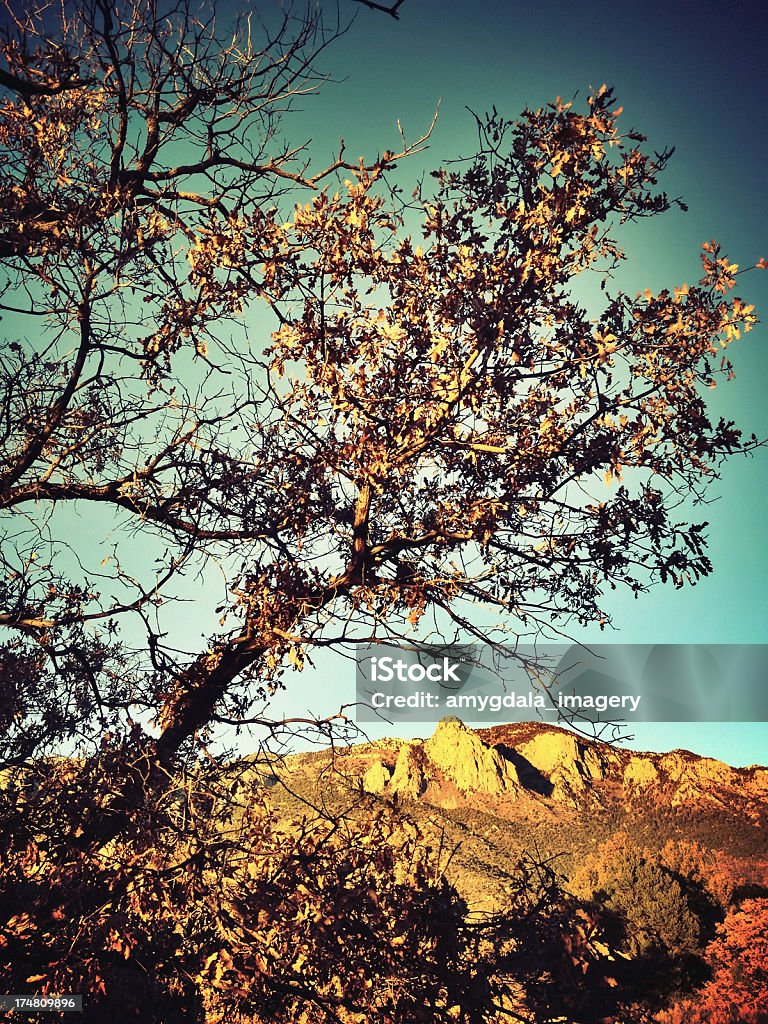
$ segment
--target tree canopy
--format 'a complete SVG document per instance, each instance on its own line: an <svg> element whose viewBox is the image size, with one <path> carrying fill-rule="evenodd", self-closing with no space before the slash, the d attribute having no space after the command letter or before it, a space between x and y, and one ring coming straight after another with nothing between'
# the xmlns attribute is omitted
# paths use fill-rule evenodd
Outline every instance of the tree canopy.
<svg viewBox="0 0 768 1024"><path fill-rule="evenodd" d="M638 592L650 581L692 582L710 570L702 524L678 522L673 509L690 492L701 494L724 456L746 448L734 424L709 418L705 394L730 368L722 349L756 321L752 306L731 295L738 267L707 242L700 282L632 296L609 289L610 272L623 257L617 235L622 224L678 206L656 186L671 153L646 153L641 134L624 129L610 88L591 94L582 110L560 100L511 122L496 112L478 120L480 144L476 156L437 172L408 200L396 192L395 164L424 141L382 154L369 165L339 159L318 171L304 148L281 142L280 115L294 94L317 85L316 59L334 33L311 17L263 26L263 46L248 20L227 26L184 5L170 10L94 3L50 26L49 13L16 15L6 29L0 226L6 342L2 358L4 566L0 620L10 638L2 647L12 724L6 756L24 758L63 734L83 739L126 734L163 762L216 720L247 718L255 693L274 689L287 663L300 667L309 650L370 637L397 637L429 615L480 638L471 605L493 605L518 633L555 621L606 622L605 590L623 584ZM194 596L215 606L209 642L201 651L179 651L164 622L187 578L211 578L214 566L224 587L206 586ZM109 525L110 550L76 542L67 508ZM600 303L580 301L574 283L587 270L601 277ZM144 731L150 717L161 730L158 738Z"/></svg>

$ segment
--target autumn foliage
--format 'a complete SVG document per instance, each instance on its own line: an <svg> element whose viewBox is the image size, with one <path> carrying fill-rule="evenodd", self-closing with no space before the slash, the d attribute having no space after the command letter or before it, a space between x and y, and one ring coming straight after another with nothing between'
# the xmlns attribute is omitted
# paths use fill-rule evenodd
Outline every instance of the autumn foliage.
<svg viewBox="0 0 768 1024"><path fill-rule="evenodd" d="M0 954L4 984L24 992L32 983L44 992L85 991L92 1014L119 1013L122 1020L183 1021L383 1021L479 1020L494 988L472 951L463 902L443 878L438 861L421 842L418 829L386 808L370 807L353 818L278 821L243 768L205 776L178 792L169 804L144 809L131 832L95 851L81 847L75 834L56 839L54 806L59 806L68 786L93 782L62 766L36 778L38 818L6 816L0 905L3 909ZM47 803L52 819L46 833L40 810Z"/></svg>
<svg viewBox="0 0 768 1024"><path fill-rule="evenodd" d="M97 777L89 768L63 763L4 780L0 887L0 970L7 988L53 992L84 991L92 1018L163 1022L325 1022L400 1024L419 1021L481 1022L506 1009L533 1023L556 1014L587 1012L607 1014L631 1002L634 994L616 981L614 959L606 957L599 911L567 895L554 870L527 858L510 871L507 905L494 915L472 913L443 873L448 852L428 845L420 829L392 805L368 797L350 804L344 813L293 820L275 814L259 788L250 761L223 769L209 769L179 785L168 799L136 810L131 828L96 850L82 842L82 831L60 832L58 808L73 812L73 790L101 801L108 766L102 763Z"/></svg>
<svg viewBox="0 0 768 1024"><path fill-rule="evenodd" d="M768 899L746 900L731 909L719 929L717 937L706 949L705 956L712 972L711 979L691 998L684 999L658 1017L663 1024L764 1024L768 1017Z"/></svg>

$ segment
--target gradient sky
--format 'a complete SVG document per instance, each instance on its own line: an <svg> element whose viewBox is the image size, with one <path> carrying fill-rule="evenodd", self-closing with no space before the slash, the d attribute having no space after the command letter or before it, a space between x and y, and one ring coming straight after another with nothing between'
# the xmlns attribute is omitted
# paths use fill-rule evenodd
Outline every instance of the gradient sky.
<svg viewBox="0 0 768 1024"><path fill-rule="evenodd" d="M487 0L480 2L405 0L397 21L346 1L340 11L358 10L353 26L326 56L325 67L336 81L302 103L303 109L285 122L292 140L313 137L313 153L331 156L340 136L345 139L348 156L371 155L398 145L397 119L411 139L427 128L440 101L440 114L427 152L401 166L406 185L443 160L473 152L475 138L470 108L480 114L495 105L506 117L556 98L586 97L590 86L612 85L624 110L623 124L643 132L654 149L677 147L661 185L670 195L682 197L690 208L632 226L622 237L629 256L622 278L624 290L657 289L699 279L701 243L715 237L733 261L747 267L768 253L767 122L764 106L764 56L768 49L768 25L764 5L755 3L673 2L624 5L599 1L581 5L546 0L533 5ZM707 520L714 574L692 589L657 588L638 600L618 595L610 606L617 631L610 639L631 643L768 643L767 569L768 450L730 463L712 493L719 500L690 514L695 521ZM729 350L738 378L713 394L712 409L762 437L768 437L768 328L761 325ZM740 764L768 761L767 728L764 724L647 725L635 728L636 747L662 750L680 746ZM352 667L339 659L291 678L291 689L275 703L281 713L324 712L352 697ZM768 272L756 270L740 279L737 291L768 321ZM582 630L578 639L607 641L608 635Z"/></svg>

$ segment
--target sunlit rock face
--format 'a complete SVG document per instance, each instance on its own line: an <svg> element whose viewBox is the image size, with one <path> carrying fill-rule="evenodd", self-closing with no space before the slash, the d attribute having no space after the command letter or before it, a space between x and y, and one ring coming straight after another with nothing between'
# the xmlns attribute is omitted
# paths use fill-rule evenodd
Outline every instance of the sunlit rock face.
<svg viewBox="0 0 768 1024"><path fill-rule="evenodd" d="M379 794L383 792L391 780L391 770L380 761L374 761L365 772L362 778L363 789L367 792L373 794Z"/></svg>
<svg viewBox="0 0 768 1024"><path fill-rule="evenodd" d="M426 741L401 741L394 766L379 759L372 761L361 776L362 788L369 793L395 795L412 799L420 797L428 790L436 796L439 789L441 802L450 798L450 792L457 797L477 793L495 796L506 794L513 796L520 783L514 764L457 719L444 719L438 725L432 737Z"/></svg>
<svg viewBox="0 0 768 1024"><path fill-rule="evenodd" d="M648 757L638 756L632 756L624 769L623 778L623 785L629 789L646 789L659 783L660 779L659 773L652 759Z"/></svg>
<svg viewBox="0 0 768 1024"><path fill-rule="evenodd" d="M414 799L418 797L425 791L427 784L427 779L425 775L423 752L420 746L408 744L403 746L400 750L389 787L390 792L406 797Z"/></svg>
<svg viewBox="0 0 768 1024"><path fill-rule="evenodd" d="M463 792L480 792L492 795L497 795L508 791L519 785L519 779L514 765L481 740L479 736L457 719L448 718L441 721L432 737L424 745L424 751L430 763Z"/></svg>
<svg viewBox="0 0 768 1024"><path fill-rule="evenodd" d="M543 723L520 723L473 730L456 718L441 719L429 740L380 740L356 757L356 778L362 789L371 794L416 801L443 808L479 807L499 815L527 814L529 818L550 814L591 812L609 807L653 807L714 809L742 807L742 818L762 821L764 803L768 794L768 770L757 765L743 770L680 750L665 754L637 753Z"/></svg>
<svg viewBox="0 0 768 1024"><path fill-rule="evenodd" d="M576 735L559 730L547 730L516 747L517 753L549 780L552 800L574 804L596 782L602 780L615 769L619 761L619 757L590 744L583 744Z"/></svg>

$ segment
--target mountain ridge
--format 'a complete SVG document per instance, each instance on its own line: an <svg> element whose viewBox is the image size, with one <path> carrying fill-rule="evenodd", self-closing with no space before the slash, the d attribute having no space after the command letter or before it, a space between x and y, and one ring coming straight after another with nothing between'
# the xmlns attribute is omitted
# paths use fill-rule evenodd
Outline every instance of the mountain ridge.
<svg viewBox="0 0 768 1024"><path fill-rule="evenodd" d="M531 855L554 862L565 878L588 855L617 834L627 835L638 849L660 850L669 841L696 842L706 849L720 851L737 865L739 877L751 883L768 885L768 768L760 765L739 768L680 749L665 754L632 751L544 723L527 722L472 729L456 718L439 722L432 736L424 739L385 738L347 747L288 756L272 769L283 784L271 789L271 799L293 816L314 808L326 814L354 813L355 800L394 802L419 824L429 842L451 851L449 875L472 905L488 909L500 902L507 874L521 857Z"/></svg>

